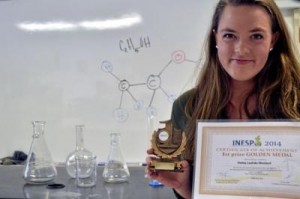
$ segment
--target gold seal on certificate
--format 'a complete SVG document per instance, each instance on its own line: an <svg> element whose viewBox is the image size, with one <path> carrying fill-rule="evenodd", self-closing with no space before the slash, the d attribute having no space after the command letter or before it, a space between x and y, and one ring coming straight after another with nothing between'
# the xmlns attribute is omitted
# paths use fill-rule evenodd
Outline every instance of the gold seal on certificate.
<svg viewBox="0 0 300 199"><path fill-rule="evenodd" d="M178 171L182 171L182 167L180 163L181 159L181 155L185 148L186 142L186 138L185 133L180 130L176 129L172 126L171 120L159 122L165 124L165 128L160 128L153 133L151 143L154 150L154 154L160 158L158 159L152 160L150 164L150 169L155 171L157 170Z"/></svg>

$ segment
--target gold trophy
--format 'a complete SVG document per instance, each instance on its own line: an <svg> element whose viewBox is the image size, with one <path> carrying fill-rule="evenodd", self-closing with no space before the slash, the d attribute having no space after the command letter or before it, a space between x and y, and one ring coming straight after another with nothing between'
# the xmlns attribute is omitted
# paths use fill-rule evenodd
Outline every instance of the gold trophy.
<svg viewBox="0 0 300 199"><path fill-rule="evenodd" d="M181 155L185 149L186 143L186 137L185 133L180 130L176 129L172 126L171 120L159 122L165 124L164 128L159 129L153 133L151 143L154 150L154 155L158 156L158 159L153 159L150 163L149 169L154 171L161 170L173 171L178 172L182 172L182 167L180 163L181 159Z"/></svg>

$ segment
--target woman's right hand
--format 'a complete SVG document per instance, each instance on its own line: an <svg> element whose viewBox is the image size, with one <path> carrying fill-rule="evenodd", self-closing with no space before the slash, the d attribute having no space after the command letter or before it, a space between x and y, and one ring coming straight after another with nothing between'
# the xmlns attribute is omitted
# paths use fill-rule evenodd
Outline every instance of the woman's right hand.
<svg viewBox="0 0 300 199"><path fill-rule="evenodd" d="M191 170L189 163L185 160L182 161L181 164L183 172L162 171L154 171L149 169L149 165L152 160L156 158L153 155L153 149L150 149L146 151L149 156L146 158L147 166L147 176L151 179L156 180L169 187L175 189L176 192L184 198L189 199L191 198L192 194L192 181L190 178L190 168Z"/></svg>

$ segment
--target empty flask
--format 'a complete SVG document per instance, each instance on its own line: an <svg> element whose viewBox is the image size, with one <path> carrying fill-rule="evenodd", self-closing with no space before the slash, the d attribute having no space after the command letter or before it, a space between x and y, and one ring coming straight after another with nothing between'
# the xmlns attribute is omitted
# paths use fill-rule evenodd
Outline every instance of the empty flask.
<svg viewBox="0 0 300 199"><path fill-rule="evenodd" d="M129 172L126 162L124 161L120 146L120 134L118 133L111 133L110 136L111 136L110 149L108 157L103 173L103 177L106 182L113 183L125 182L129 180L130 173Z"/></svg>
<svg viewBox="0 0 300 199"><path fill-rule="evenodd" d="M36 184L42 184L50 182L54 180L57 175L57 172L53 161L50 153L48 149L47 144L44 137L45 122L43 121L34 121L33 123L32 121L33 128L33 132L32 141L28 157L27 158L23 175L23 177L27 183Z"/></svg>
<svg viewBox="0 0 300 199"><path fill-rule="evenodd" d="M91 152L84 147L84 138L83 133L84 125L77 125L75 126L76 138L76 147L74 151L73 151L67 156L65 164L67 172L71 178L76 178L76 156L88 157L92 157L93 156L92 152Z"/></svg>

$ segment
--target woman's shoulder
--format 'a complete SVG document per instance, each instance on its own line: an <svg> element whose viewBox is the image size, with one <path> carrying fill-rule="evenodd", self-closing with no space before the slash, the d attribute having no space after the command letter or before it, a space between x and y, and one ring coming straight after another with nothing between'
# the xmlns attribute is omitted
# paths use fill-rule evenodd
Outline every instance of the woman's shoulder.
<svg viewBox="0 0 300 199"><path fill-rule="evenodd" d="M180 129L185 129L188 119L187 112L186 114L185 108L190 98L191 96L192 98L194 91L195 93L195 89L191 89L185 92L181 95L174 101L172 110L171 119L173 124L175 128Z"/></svg>
<svg viewBox="0 0 300 199"><path fill-rule="evenodd" d="M174 101L174 105L178 105L185 106L188 100L192 97L195 92L195 88L193 88L191 89L186 91L182 94Z"/></svg>

